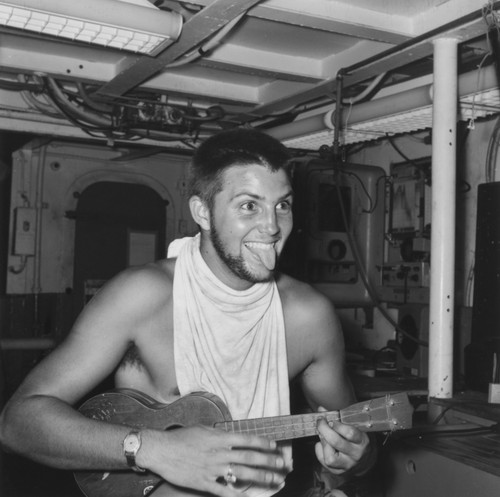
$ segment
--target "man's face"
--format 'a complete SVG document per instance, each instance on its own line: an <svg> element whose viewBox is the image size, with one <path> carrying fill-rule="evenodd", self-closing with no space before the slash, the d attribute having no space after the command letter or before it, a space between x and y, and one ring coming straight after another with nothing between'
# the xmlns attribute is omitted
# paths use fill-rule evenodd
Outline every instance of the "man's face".
<svg viewBox="0 0 500 497"><path fill-rule="evenodd" d="M205 259L216 275L229 286L236 289L244 289L257 282L268 281L273 275L277 262L292 228L292 206L293 194L287 174L282 170L274 172L260 164L247 166L234 166L226 170L222 178L223 188L215 197L213 208L210 213L210 230L209 235L211 244L204 253Z"/></svg>

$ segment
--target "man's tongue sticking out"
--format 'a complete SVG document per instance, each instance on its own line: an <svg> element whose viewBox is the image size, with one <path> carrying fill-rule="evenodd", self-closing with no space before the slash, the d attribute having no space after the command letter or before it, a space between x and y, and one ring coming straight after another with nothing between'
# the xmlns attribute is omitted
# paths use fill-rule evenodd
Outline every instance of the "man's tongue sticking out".
<svg viewBox="0 0 500 497"><path fill-rule="evenodd" d="M245 246L255 255L255 256L259 258L263 265L270 271L274 270L276 265L277 255L273 244L254 243L250 243Z"/></svg>

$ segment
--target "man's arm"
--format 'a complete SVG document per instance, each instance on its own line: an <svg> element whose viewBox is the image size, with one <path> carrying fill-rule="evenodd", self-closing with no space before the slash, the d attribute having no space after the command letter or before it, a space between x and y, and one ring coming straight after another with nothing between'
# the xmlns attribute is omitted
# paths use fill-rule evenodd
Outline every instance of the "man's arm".
<svg viewBox="0 0 500 497"><path fill-rule="evenodd" d="M69 469L90 467L94 464L120 468L119 449L111 442L123 434L126 428L103 424L96 430L96 423L86 419L71 407L110 374L125 352L128 343L134 339L132 323L127 324L127 320L138 322L140 317L134 317L134 305L129 302L129 308L123 303L129 300L131 283L135 276L128 275L119 277L105 288L85 307L68 336L53 352L32 370L7 404L2 414L1 435L2 445L45 464Z"/></svg>
<svg viewBox="0 0 500 497"><path fill-rule="evenodd" d="M293 322L302 324L297 327L297 333L303 333L307 329L307 340L303 346L307 347L308 362L300 377L303 392L312 410L338 410L348 406L356 401L353 389L345 367L345 346L340 322L332 304L326 297L310 287L302 291L294 312L295 316L290 316ZM321 464L333 474L352 473L363 473L375 462L375 444L370 444L370 438L367 434L352 426L339 423L328 424L324 419L317 424L320 441L316 446L316 454Z"/></svg>
<svg viewBox="0 0 500 497"><path fill-rule="evenodd" d="M0 441L4 447L42 463L65 469L97 469L110 470L127 468L121 443L131 428L89 419L71 407L114 370L131 342L140 343L143 338L141 333L159 319L165 305L164 297L171 290L162 274L149 269L126 272L109 283L85 308L67 339L32 371L5 407L0 420ZM220 430L196 426L168 431L142 430L143 444L136 457L137 465L151 470L172 483L225 497L233 497L238 493L230 486L224 486L216 482L217 477L226 475L230 463L238 479L268 487L280 484L284 478L283 458L276 452L274 443L263 438L226 433Z"/></svg>

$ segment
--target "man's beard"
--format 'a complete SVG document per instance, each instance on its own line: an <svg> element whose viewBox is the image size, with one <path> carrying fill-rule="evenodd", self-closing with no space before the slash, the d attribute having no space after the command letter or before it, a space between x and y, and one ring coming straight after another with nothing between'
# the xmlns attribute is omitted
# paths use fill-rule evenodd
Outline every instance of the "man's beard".
<svg viewBox="0 0 500 497"><path fill-rule="evenodd" d="M251 272L246 265L244 258L241 256L234 256L228 253L227 252L212 219L211 222L210 238L217 254L227 267L237 276L245 281L252 283L266 282L271 280L273 276L273 271L269 272L266 276L259 276Z"/></svg>

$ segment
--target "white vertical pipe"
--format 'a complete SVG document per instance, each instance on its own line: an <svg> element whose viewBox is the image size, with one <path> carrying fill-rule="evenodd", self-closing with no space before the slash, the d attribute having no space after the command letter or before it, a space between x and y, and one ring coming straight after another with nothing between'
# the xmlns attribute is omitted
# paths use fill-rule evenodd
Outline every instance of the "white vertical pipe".
<svg viewBox="0 0 500 497"><path fill-rule="evenodd" d="M432 189L430 307L429 340L429 397L450 398L453 393L453 335L454 313L455 222L456 166L456 136L457 114L457 39L443 38L434 41L434 77L432 151Z"/></svg>

